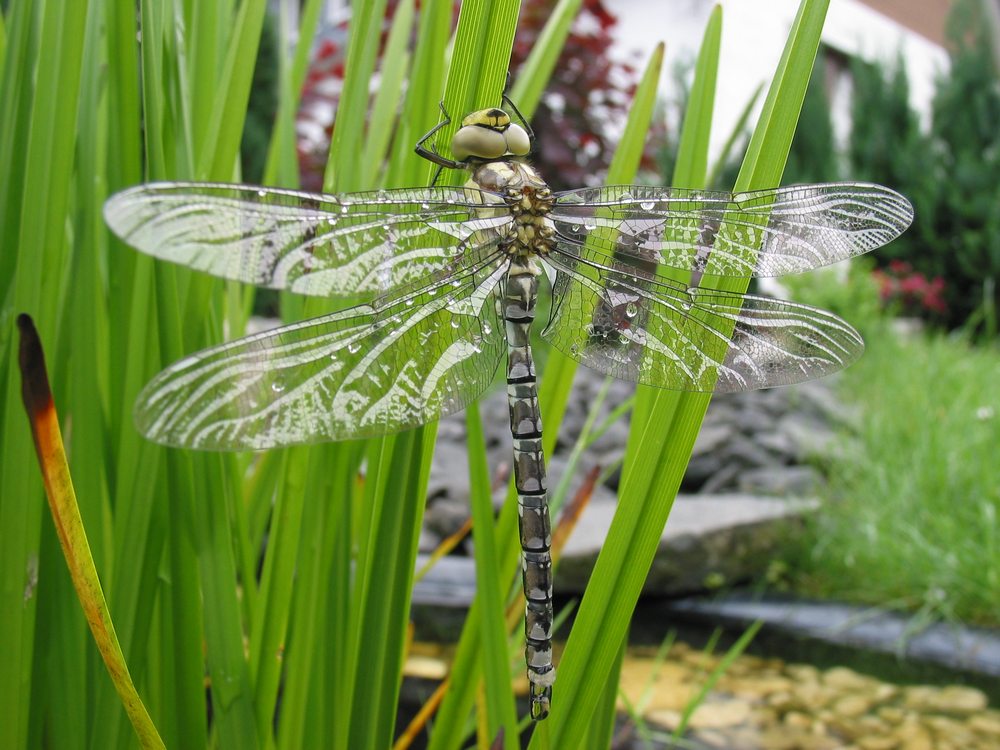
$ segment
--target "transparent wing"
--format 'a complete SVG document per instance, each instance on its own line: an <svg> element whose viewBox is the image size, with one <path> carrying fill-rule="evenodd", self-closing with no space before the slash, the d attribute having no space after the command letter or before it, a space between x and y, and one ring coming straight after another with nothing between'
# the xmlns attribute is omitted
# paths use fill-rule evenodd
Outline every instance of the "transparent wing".
<svg viewBox="0 0 1000 750"><path fill-rule="evenodd" d="M321 296L378 296L426 279L450 266L461 253L495 242L497 230L512 220L507 212L483 217L482 203L503 203L500 196L478 190L446 187L374 191L337 196L249 186L199 183L151 183L130 188L111 197L104 206L105 220L122 240L147 254L225 278L262 286Z"/></svg>
<svg viewBox="0 0 1000 750"><path fill-rule="evenodd" d="M848 183L793 186L738 194L636 186L612 186L561 192L550 216L565 243L566 252L573 253L572 247L584 243L592 250L601 252L605 257L626 256L700 274L745 277L771 277L813 269L871 251L898 237L912 221L914 211L906 199L891 189L872 184Z"/></svg>
<svg viewBox="0 0 1000 750"><path fill-rule="evenodd" d="M502 322L498 316L500 281L506 268L506 257L499 252L485 262L415 292L248 337L194 354L166 368L142 390L134 414L139 430L153 441L181 447L227 450L261 449L293 444L369 437L415 427L441 415L461 410L490 385L505 347Z"/></svg>
<svg viewBox="0 0 1000 750"><path fill-rule="evenodd" d="M859 334L842 319L817 308L768 298L688 287L665 280L644 278L623 267L606 267L591 261L551 255L544 260L556 269L551 318L542 336L568 356L598 371L622 379L673 390L735 392L795 383L821 377L848 366L865 348Z"/></svg>

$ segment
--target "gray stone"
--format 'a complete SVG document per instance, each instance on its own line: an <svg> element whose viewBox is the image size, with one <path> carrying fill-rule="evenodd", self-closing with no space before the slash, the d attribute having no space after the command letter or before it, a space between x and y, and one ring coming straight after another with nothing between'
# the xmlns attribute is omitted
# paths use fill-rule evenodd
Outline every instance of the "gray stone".
<svg viewBox="0 0 1000 750"><path fill-rule="evenodd" d="M470 509L468 503L468 498L458 499L451 497L442 497L431 503L425 512L424 521L424 527L437 536L443 539L457 532L470 516Z"/></svg>
<svg viewBox="0 0 1000 750"><path fill-rule="evenodd" d="M793 501L742 495L689 496L680 494L675 502L644 589L648 593L675 595L700 591L711 585L748 579L763 573L770 559L772 547L781 528L803 513L816 507L816 501ZM583 592L617 507L616 502L595 500L586 509L566 545L557 571L556 586L561 593Z"/></svg>
<svg viewBox="0 0 1000 750"><path fill-rule="evenodd" d="M816 456L821 456L828 451L836 440L836 435L829 427L827 423L817 417L792 412L782 417L777 426L778 430L787 435L795 446L797 460L803 461Z"/></svg>
<svg viewBox="0 0 1000 750"><path fill-rule="evenodd" d="M722 465L719 470L712 474L699 488L699 492L706 495L715 494L731 489L737 486L739 477L743 472L744 468L735 462L731 461Z"/></svg>
<svg viewBox="0 0 1000 750"><path fill-rule="evenodd" d="M826 602L771 600L735 594L710 601L695 599L672 603L669 608L678 612L698 613L712 618L713 622L725 621L743 627L757 620L763 620L768 627L775 627L800 637L804 635L830 642L940 664L944 666L1000 677L1000 631L962 626L951 623L936 623L919 630L915 629L913 617L869 606L857 606Z"/></svg>
<svg viewBox="0 0 1000 750"><path fill-rule="evenodd" d="M737 487L744 492L785 497L800 497L814 495L822 483L821 475L814 467L806 465L796 465L751 469L741 472L737 479Z"/></svg>
<svg viewBox="0 0 1000 750"><path fill-rule="evenodd" d="M461 442L439 441L436 445L428 482L427 497L431 500L442 497L467 501L469 496L469 486L468 455L463 438Z"/></svg>
<svg viewBox="0 0 1000 750"><path fill-rule="evenodd" d="M771 452L757 443L754 438L738 435L726 446L724 457L727 462L734 462L744 467L760 467L773 468L781 465L785 462L777 460Z"/></svg>
<svg viewBox="0 0 1000 750"><path fill-rule="evenodd" d="M717 452L737 435L737 431L731 423L725 422L718 422L706 418L693 447L692 457L697 457L707 454Z"/></svg>

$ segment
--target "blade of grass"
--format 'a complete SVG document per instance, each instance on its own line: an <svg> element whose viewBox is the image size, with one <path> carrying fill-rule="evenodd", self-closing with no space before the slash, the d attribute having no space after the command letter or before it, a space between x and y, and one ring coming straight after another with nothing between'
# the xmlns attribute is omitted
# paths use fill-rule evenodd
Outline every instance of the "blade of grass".
<svg viewBox="0 0 1000 750"><path fill-rule="evenodd" d="M521 0L477 0L462 4L443 101L445 108L451 119L450 124L439 131L435 137L435 142L443 155L449 155L451 138L460 126L462 118L471 111L499 104L505 83ZM468 177L459 170L444 170L438 184L462 184ZM437 167L427 162L425 167L428 183L437 171Z"/></svg>
<svg viewBox="0 0 1000 750"><path fill-rule="evenodd" d="M237 161L253 76L253 71L266 9L266 0L243 0L236 17L222 74L216 82L218 88L214 93L213 100L216 104L206 130L200 134L201 149L198 153L198 168L196 174L201 178L221 180L231 179Z"/></svg>
<svg viewBox="0 0 1000 750"><path fill-rule="evenodd" d="M614 604L614 612L631 612L650 564L709 401L706 394L662 395L644 423L637 406L626 464L620 504L581 607L581 620L593 588L598 601L609 595ZM818 44L827 2L804 0L793 26L752 143L737 190L778 183ZM625 618L607 617L604 627L594 630L584 645L592 660L609 659L612 649L597 636L615 644L624 636ZM574 707L590 705L594 691L587 686L576 694ZM571 746L578 733L571 724L559 738ZM773 132L769 128L778 116L785 119ZM663 423L672 427L664 434ZM686 120L685 127L695 124Z"/></svg>
<svg viewBox="0 0 1000 750"><path fill-rule="evenodd" d="M502 598L509 587L505 578L501 583L494 533L489 471L485 453L481 448L485 443L478 405L473 403L466 411L467 441L469 446L470 502L472 512L476 570L476 591L482 602L481 622L487 711L486 716L480 718L486 724L486 737L494 738L502 730L504 738L504 747L513 750L519 746L517 739L517 720L510 680L506 634L504 628L504 610Z"/></svg>
<svg viewBox="0 0 1000 750"><path fill-rule="evenodd" d="M400 187L422 184L427 178L427 163L414 152L414 143L436 123L439 115L438 103L441 99L446 71L446 61L443 52L448 45L453 9L451 0L430 0L421 4L417 37L402 113L398 122L385 182L387 187Z"/></svg>
<svg viewBox="0 0 1000 750"><path fill-rule="evenodd" d="M105 664L143 748L165 748L133 683L119 645L87 539L80 513L58 422L58 416L49 386L41 344L31 318L22 314L17 320L21 338L19 360L21 375L23 404L27 413L50 508L67 566L86 619Z"/></svg>
<svg viewBox="0 0 1000 750"><path fill-rule="evenodd" d="M572 747L581 744L602 693L601 689L610 675L621 640L627 628L632 607L622 608L619 602L614 601L619 582L614 574L602 579L592 576L559 665L559 673L553 693L553 711L549 720L553 747ZM652 56L638 87L623 137L609 170L608 181L627 182L632 180L642 152L642 145L652 117L663 54L663 46L659 45ZM540 396L547 394L546 381L553 361L559 363L560 377L571 375L575 365L571 368L565 356L550 356L543 378ZM559 424L565 409L565 401L559 404L542 401L542 412L550 424ZM598 566L611 544L606 544L598 560ZM615 561L618 569L626 568L624 559ZM602 636L602 628L609 628L608 635ZM531 747L539 747L533 737Z"/></svg>
<svg viewBox="0 0 1000 750"><path fill-rule="evenodd" d="M295 140L295 117L308 66L312 42L315 37L324 3L320 0L307 0L301 12L297 43L293 59L289 65L284 54L280 56L278 107L264 171L263 183L269 185L281 185L292 188L299 185L298 161ZM288 5L282 5L280 13L279 38L288 39L287 26Z"/></svg>
<svg viewBox="0 0 1000 750"><path fill-rule="evenodd" d="M329 157L324 176L324 189L328 192L350 192L369 187L362 182L365 171L361 160L369 100L369 84L374 74L385 13L386 0L363 0L353 5L345 68L345 76L334 123Z"/></svg>
<svg viewBox="0 0 1000 750"><path fill-rule="evenodd" d="M627 644L623 639L601 696L597 703L596 709L591 719L581 750L602 750L612 747L612 738L615 726L616 711L621 671Z"/></svg>
<svg viewBox="0 0 1000 750"><path fill-rule="evenodd" d="M257 735L265 745L270 737L278 694L283 660L281 646L285 636L293 590L298 547L302 531L302 522L307 495L305 484L308 467L297 461L290 461L285 474L285 484L275 497L268 534L263 569L260 579L260 598L267 605L258 608L250 630L250 666L255 693L254 700L257 724Z"/></svg>
<svg viewBox="0 0 1000 750"><path fill-rule="evenodd" d="M520 111L530 120L555 67L569 33L582 5L582 0L561 0L552 11L533 48L519 71L516 83L508 93Z"/></svg>
<svg viewBox="0 0 1000 750"><path fill-rule="evenodd" d="M19 32L38 34L36 47L26 38L8 46L26 55L5 65L4 86L13 85L15 100L21 105L4 124L26 150L18 154L7 153L8 163L0 163L7 188L4 222L11 222L11 233L17 231L16 240L6 247L18 248L12 282L2 291L14 309L35 313L45 337L57 341L55 333L67 260L66 223L68 214L87 2L58 2L24 8ZM23 747L27 741L36 623L35 577L62 561L38 558L41 524L40 484L35 473L11 469L0 476L0 526L5 532L0 549L0 663L8 665L9 675L0 688L6 719L0 723L0 747ZM0 458L3 467L23 467L32 464L31 448L23 422L16 413L17 364L8 321L2 334L5 373ZM9 211L16 205L19 212L16 222ZM20 195L11 203L15 189Z"/></svg>
<svg viewBox="0 0 1000 750"><path fill-rule="evenodd" d="M414 0L403 0L399 4L393 17L391 29L382 58L379 84L371 114L368 136L365 142L361 165L366 174L365 184L374 184L382 168L395 122L404 76L409 64L409 56L406 49L412 29L414 10Z"/></svg>
<svg viewBox="0 0 1000 750"><path fill-rule="evenodd" d="M747 648L764 622L759 620L752 623L729 649L706 680L703 681L697 694L693 696L685 707L679 722L672 735L672 739L676 741L683 735L694 712L732 664Z"/></svg>
<svg viewBox="0 0 1000 750"><path fill-rule="evenodd" d="M462 8L445 98L448 107L462 107L454 111L448 110L458 120L469 110L499 103L506 77L519 7L519 3L466 2ZM452 668L450 689L442 703L429 744L432 750L460 747L467 730L466 720L472 710L483 667L481 657L481 606L476 600L470 609ZM501 580L512 581L517 550L514 512L508 502L495 529L499 550ZM421 167L428 179L437 170ZM436 141L440 144L449 143L445 134ZM453 132L458 123L453 121L452 127L441 130ZM474 75L480 76L480 81L464 80ZM488 48L496 50L488 55L483 52ZM470 454L470 462L479 458Z"/></svg>
<svg viewBox="0 0 1000 750"><path fill-rule="evenodd" d="M705 186L715 186L722 171L725 167L736 144L746 128L751 114L758 100L765 90L763 81L748 99L730 133L705 182Z"/></svg>

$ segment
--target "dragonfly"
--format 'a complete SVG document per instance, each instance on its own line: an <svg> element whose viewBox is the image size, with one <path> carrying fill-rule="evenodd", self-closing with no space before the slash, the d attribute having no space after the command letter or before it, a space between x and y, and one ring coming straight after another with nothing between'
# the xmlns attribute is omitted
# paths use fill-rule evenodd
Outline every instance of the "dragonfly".
<svg viewBox="0 0 1000 750"><path fill-rule="evenodd" d="M506 97L513 114L495 106L466 115L450 141L451 158L440 153L431 139L451 121L447 115L416 144L416 153L440 167L469 173L463 187L436 186L329 195L247 185L171 182L142 184L115 194L105 204L105 221L122 240L144 253L222 278L314 296L359 301L354 307L207 348L169 366L141 390L135 409L135 424L147 438L165 445L206 450L260 450L287 445L374 437L413 428L468 407L490 386L505 354L525 611L525 657L532 719L549 715L554 681L551 527L531 334L540 287L549 287L551 314L540 336L563 354L602 373L648 386L695 392L735 392L796 383L832 373L850 364L864 350L862 338L849 324L829 312L794 302L725 290L727 282L802 272L866 253L896 239L913 220L910 202L890 188L864 183L819 184L737 193L632 185L553 191L530 162L535 134Z"/></svg>

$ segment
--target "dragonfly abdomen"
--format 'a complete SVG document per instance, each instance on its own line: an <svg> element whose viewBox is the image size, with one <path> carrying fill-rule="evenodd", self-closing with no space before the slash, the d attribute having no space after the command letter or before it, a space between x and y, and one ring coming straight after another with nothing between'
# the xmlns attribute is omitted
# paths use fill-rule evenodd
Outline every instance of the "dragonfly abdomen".
<svg viewBox="0 0 1000 750"><path fill-rule="evenodd" d="M514 480L518 498L523 587L526 600L525 625L525 655L530 686L531 716L537 720L548 714L554 676L551 641L553 615L552 592L551 532L542 441L542 427L530 341L530 333L538 287L538 269L533 258L516 255L512 258L505 282L503 307L508 346L507 388L513 448Z"/></svg>

